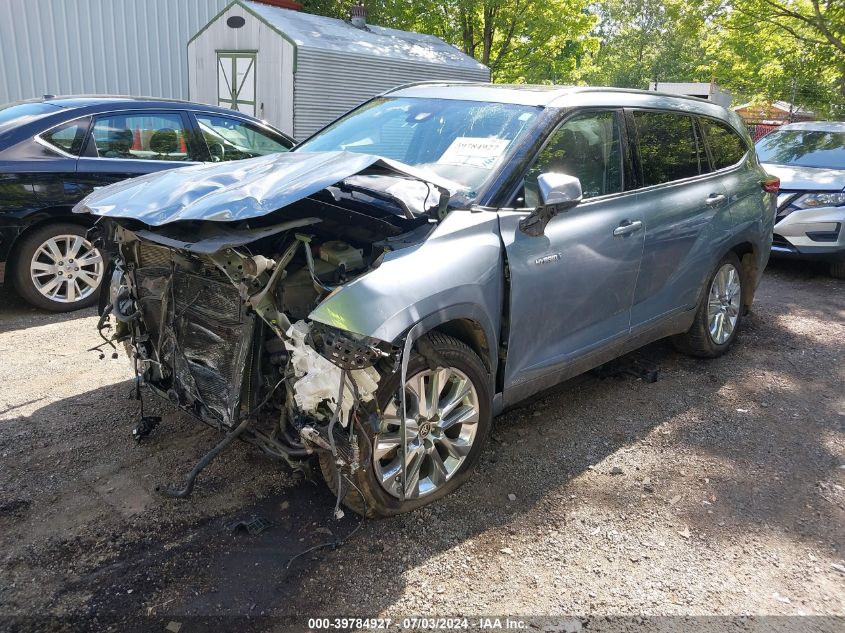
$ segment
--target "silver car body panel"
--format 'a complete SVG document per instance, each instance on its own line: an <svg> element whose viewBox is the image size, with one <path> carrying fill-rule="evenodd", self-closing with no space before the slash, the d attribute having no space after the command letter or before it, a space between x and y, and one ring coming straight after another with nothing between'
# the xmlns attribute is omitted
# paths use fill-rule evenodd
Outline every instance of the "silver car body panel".
<svg viewBox="0 0 845 633"><path fill-rule="evenodd" d="M774 230L780 236L784 238L802 254L812 255L831 254L839 252L845 253L845 207L824 207L820 208L793 211L777 223ZM838 237L833 241L820 242L809 237L808 233L833 233L838 231Z"/></svg>
<svg viewBox="0 0 845 633"><path fill-rule="evenodd" d="M390 342L397 341L416 325L424 322L427 330L452 320L465 319L478 324L484 332L489 354L485 360L488 367L495 368L504 293L503 260L497 214L489 212L452 211L422 243L388 253L378 267L340 288L325 300L309 315L310 319L345 330Z"/></svg>
<svg viewBox="0 0 845 633"><path fill-rule="evenodd" d="M782 165L771 163L762 163L763 168L770 174L777 177L781 180L781 191L845 191L845 170L825 168Z"/></svg>
<svg viewBox="0 0 845 633"><path fill-rule="evenodd" d="M845 206L800 209L794 208L784 215L794 200L806 193L819 192L834 192L845 191L845 170L763 163L764 169L770 174L778 177L781 182L780 208L781 218L774 226L774 232L789 243L789 245L780 244L773 246L773 253L777 255L803 255L812 257L845 254ZM820 241L811 238L809 234L825 234L837 234L836 240L828 241ZM803 129L819 129L815 127ZM840 130L845 127L840 124Z"/></svg>
<svg viewBox="0 0 845 633"><path fill-rule="evenodd" d="M159 226L177 221L196 220L227 222L251 219L267 215L353 176L374 169L441 187L452 193L462 190L459 185L430 173L390 160L371 155L346 152L291 152L232 162L197 165L160 172L120 182L92 193L74 208L74 212L137 220L152 226ZM407 184L402 188L411 208L423 208L432 192L426 186L421 189Z"/></svg>

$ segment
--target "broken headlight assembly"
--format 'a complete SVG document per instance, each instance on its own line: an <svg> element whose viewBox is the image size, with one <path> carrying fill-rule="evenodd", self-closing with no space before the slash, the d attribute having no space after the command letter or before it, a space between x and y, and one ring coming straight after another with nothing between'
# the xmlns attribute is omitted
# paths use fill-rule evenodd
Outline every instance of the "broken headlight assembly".
<svg viewBox="0 0 845 633"><path fill-rule="evenodd" d="M818 192L802 195L792 202L792 205L800 209L811 209L825 207L835 207L845 205L845 192Z"/></svg>
<svg viewBox="0 0 845 633"><path fill-rule="evenodd" d="M391 345L373 338L359 335L317 322L312 322L310 332L310 342L314 349L323 357L342 369L349 370L363 369L374 366L381 359L390 355L393 350Z"/></svg>

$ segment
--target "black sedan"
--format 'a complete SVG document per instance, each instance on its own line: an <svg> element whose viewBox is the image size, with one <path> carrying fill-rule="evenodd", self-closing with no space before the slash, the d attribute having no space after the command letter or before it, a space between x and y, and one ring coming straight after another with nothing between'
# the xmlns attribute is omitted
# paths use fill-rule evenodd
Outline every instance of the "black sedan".
<svg viewBox="0 0 845 633"><path fill-rule="evenodd" d="M68 311L95 304L107 262L88 236L90 218L72 214L71 207L96 188L139 175L196 163L235 160L285 151L294 145L291 138L262 122L233 110L179 101L120 97L48 97L0 106L0 274L5 266L4 283L11 282L19 294L33 305L53 311Z"/></svg>

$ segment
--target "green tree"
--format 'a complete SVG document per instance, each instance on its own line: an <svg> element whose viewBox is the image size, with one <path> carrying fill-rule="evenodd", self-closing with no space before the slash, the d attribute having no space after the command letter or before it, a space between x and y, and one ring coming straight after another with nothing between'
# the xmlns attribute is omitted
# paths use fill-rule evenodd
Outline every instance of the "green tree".
<svg viewBox="0 0 845 633"><path fill-rule="evenodd" d="M812 110L818 115L839 118L845 116L845 4L815 0L733 0L723 5L717 18L713 21L706 41L707 65L720 82L744 100L761 101L784 100Z"/></svg>
<svg viewBox="0 0 845 633"><path fill-rule="evenodd" d="M593 34L601 40L601 48L591 60L591 66L584 76L590 83L622 87L647 88L650 81L709 81L710 77L701 63L704 54L703 41L708 17L715 11L715 5L711 2L676 0L604 0L595 4L592 9L599 18Z"/></svg>

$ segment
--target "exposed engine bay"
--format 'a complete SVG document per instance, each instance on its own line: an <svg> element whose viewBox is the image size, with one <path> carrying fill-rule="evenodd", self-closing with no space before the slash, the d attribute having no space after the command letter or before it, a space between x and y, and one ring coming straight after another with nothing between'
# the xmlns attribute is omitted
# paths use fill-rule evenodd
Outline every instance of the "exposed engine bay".
<svg viewBox="0 0 845 633"><path fill-rule="evenodd" d="M131 217L112 217L101 223L117 249L110 285L101 302L100 331L107 342L124 344L134 364L138 383L228 435L193 471L186 486L165 491L170 497L188 496L198 473L227 443L240 436L295 469L309 470L313 455L329 452L338 469L354 472L371 457L364 425L376 425L379 417L379 387L389 375L401 371L402 342L386 342L344 331L307 318L314 308L337 289L378 267L386 253L422 242L445 214L448 190L401 174L357 174L267 215L234 222L179 220L155 226ZM155 425L145 418L133 434L139 438L149 433ZM398 189L408 194L401 197L389 192ZM114 324L110 338L104 334Z"/></svg>

